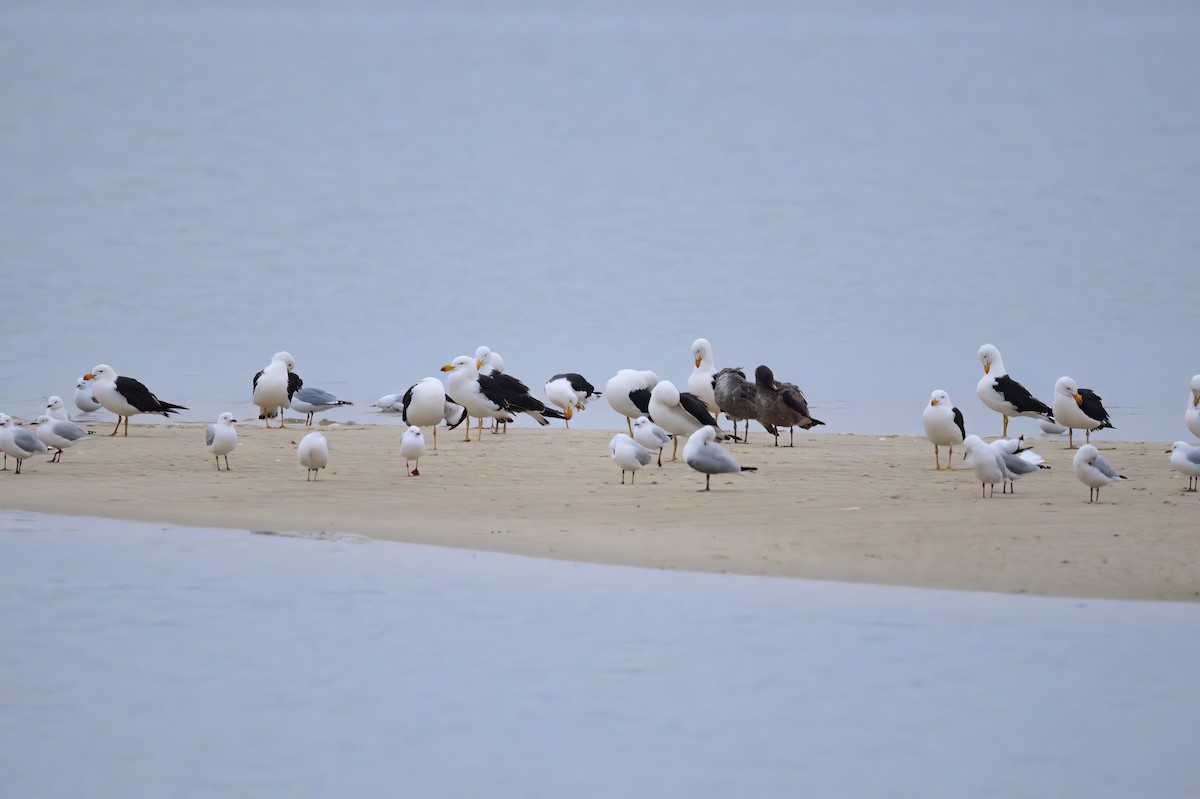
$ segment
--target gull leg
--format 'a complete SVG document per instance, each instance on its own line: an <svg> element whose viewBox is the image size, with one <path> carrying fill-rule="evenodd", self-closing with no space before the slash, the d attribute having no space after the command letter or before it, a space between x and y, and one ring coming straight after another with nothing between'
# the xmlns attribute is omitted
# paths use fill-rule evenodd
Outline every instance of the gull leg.
<svg viewBox="0 0 1200 799"><path fill-rule="evenodd" d="M118 416L117 424L113 431L110 435L110 437L116 436L119 431L122 417Z"/></svg>
<svg viewBox="0 0 1200 799"><path fill-rule="evenodd" d="M707 474L706 475L706 483L704 491L709 491L710 489L710 479L711 475Z"/></svg>
<svg viewBox="0 0 1200 799"><path fill-rule="evenodd" d="M621 484L624 485L625 483L624 476L625 478L625 470L622 470L621 475Z"/></svg>
<svg viewBox="0 0 1200 799"><path fill-rule="evenodd" d="M123 435L127 437L128 436L129 416L124 417L124 430Z"/></svg>
<svg viewBox="0 0 1200 799"><path fill-rule="evenodd" d="M1090 429L1086 429L1088 430L1085 430L1085 443L1091 444L1090 443Z"/></svg>
<svg viewBox="0 0 1200 799"><path fill-rule="evenodd" d="M214 455L215 460L216 462L216 466L219 472L221 470L220 461L220 457Z"/></svg>
<svg viewBox="0 0 1200 799"><path fill-rule="evenodd" d="M745 424L744 443L748 443L748 432L750 423L749 419L745 420Z"/></svg>
<svg viewBox="0 0 1200 799"><path fill-rule="evenodd" d="M951 444L948 449L949 449L949 453L948 464L946 468L948 470L953 470L952 464L953 452L953 447Z"/></svg>
<svg viewBox="0 0 1200 799"><path fill-rule="evenodd" d="M671 460L673 462L677 460L678 436L674 435L672 437L674 443L673 450L673 454Z"/></svg>
<svg viewBox="0 0 1200 799"><path fill-rule="evenodd" d="M630 485L633 485L635 482L636 474L636 470L630 472Z"/></svg>
<svg viewBox="0 0 1200 799"><path fill-rule="evenodd" d="M789 447L794 447L794 427L789 427Z"/></svg>
<svg viewBox="0 0 1200 799"><path fill-rule="evenodd" d="M941 470L940 463L939 452L939 448L935 443L934 447L935 453L935 470Z"/></svg>
<svg viewBox="0 0 1200 799"><path fill-rule="evenodd" d="M432 432L433 440L433 451L437 451L437 444L436 440L437 426L435 425L433 429L433 434Z"/></svg>
<svg viewBox="0 0 1200 799"><path fill-rule="evenodd" d="M230 469L228 462L228 458L226 454L225 457L224 455L225 461L226 471L229 471Z"/></svg>
<svg viewBox="0 0 1200 799"><path fill-rule="evenodd" d="M775 434L775 442L774 446L777 447L779 446L779 436L777 431Z"/></svg>
<svg viewBox="0 0 1200 799"><path fill-rule="evenodd" d="M22 459L18 458L16 465L15 474L18 475L21 473Z"/></svg>
<svg viewBox="0 0 1200 799"><path fill-rule="evenodd" d="M629 434L632 438L632 432L631 421L629 417L626 417L627 421L627 426L628 428Z"/></svg>
<svg viewBox="0 0 1200 799"><path fill-rule="evenodd" d="M660 447L658 457L658 465L661 469L662 465L662 453L663 447Z"/></svg>
<svg viewBox="0 0 1200 799"><path fill-rule="evenodd" d="M1073 442L1073 428L1068 427L1069 439L1068 449L1074 449Z"/></svg>
<svg viewBox="0 0 1200 799"><path fill-rule="evenodd" d="M470 440L470 433L471 427L470 418L468 414L465 419L466 438L463 440L469 442Z"/></svg>
<svg viewBox="0 0 1200 799"><path fill-rule="evenodd" d="M1007 438L1007 426L1009 421L1009 417L1005 414L1003 417L1003 430L1002 437Z"/></svg>

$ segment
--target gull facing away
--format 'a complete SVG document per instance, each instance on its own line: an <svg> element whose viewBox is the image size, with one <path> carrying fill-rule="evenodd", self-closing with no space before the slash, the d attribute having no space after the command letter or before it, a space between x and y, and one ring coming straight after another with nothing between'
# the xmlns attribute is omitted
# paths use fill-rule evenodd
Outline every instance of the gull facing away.
<svg viewBox="0 0 1200 799"><path fill-rule="evenodd" d="M207 426L205 440L207 450L214 455L218 471L220 471L221 456L224 456L226 471L230 470L227 455L236 448L238 440L235 425L237 421L229 411L220 415L216 422Z"/></svg>
<svg viewBox="0 0 1200 799"><path fill-rule="evenodd" d="M315 413L320 412L341 406L353 406L352 402L339 399L323 389L309 386L301 386L293 395L291 401L291 408L297 412L307 414L305 425L312 426Z"/></svg>
<svg viewBox="0 0 1200 799"><path fill-rule="evenodd" d="M92 382L94 396L105 409L117 414L117 424L110 436L115 436L120 428L122 419L125 425L124 436L128 435L129 418L133 415L144 413L152 413L167 416L188 408L159 400L146 386L134 378L117 375L113 367L101 363L83 378Z"/></svg>
<svg viewBox="0 0 1200 799"><path fill-rule="evenodd" d="M688 379L686 384L688 392L700 398L714 417L719 413L718 403L715 398L714 387L715 367L711 345L706 338L698 338L693 342L691 352L694 363L694 368Z"/></svg>
<svg viewBox="0 0 1200 799"><path fill-rule="evenodd" d="M926 436L935 448L935 470L941 470L939 452L939 446L948 446L949 452L947 470L952 470L953 446L964 442L966 435L963 415L959 409L953 405L947 392L939 389L932 392L930 401L923 411L922 418Z"/></svg>
<svg viewBox="0 0 1200 799"><path fill-rule="evenodd" d="M1185 413L1185 425L1192 435L1200 439L1200 374L1192 377L1190 383L1190 390L1191 392L1187 409Z"/></svg>
<svg viewBox="0 0 1200 799"><path fill-rule="evenodd" d="M548 402L562 409L565 419L565 425L569 430L569 422L573 414L573 410L583 411L588 403L593 397L600 396L602 392L597 392L592 384L581 375L577 373L561 373L553 376L544 384L544 392Z"/></svg>
<svg viewBox="0 0 1200 799"><path fill-rule="evenodd" d="M637 471L650 463L653 459L652 452L638 443L625 433L617 433L610 441L609 449L611 458L622 470L621 482L624 486L625 471L631 472L630 485L633 484Z"/></svg>
<svg viewBox="0 0 1200 799"><path fill-rule="evenodd" d="M61 462L61 457L65 449L69 448L82 441L86 440L89 432L80 426L68 420L56 419L44 414L36 420L37 424L36 436L40 441L56 451L50 462Z"/></svg>
<svg viewBox="0 0 1200 799"><path fill-rule="evenodd" d="M407 472L409 468L409 461L413 461L413 466L408 476L419 476L419 459L426 454L426 447L421 427L414 425L408 428L402 435L400 446L400 456L405 459Z"/></svg>
<svg viewBox="0 0 1200 799"><path fill-rule="evenodd" d="M436 434L438 424L444 420L451 431L468 418L465 408L449 398L441 381L434 377L426 377L411 386L401 395L394 395L403 421L410 426L416 426L420 428L433 428L433 451L437 450Z"/></svg>
<svg viewBox="0 0 1200 799"><path fill-rule="evenodd" d="M266 427L270 427L269 420L278 412L280 416L280 428L285 427L283 410L289 407L293 396L303 387L303 381L295 371L295 360L286 350L273 354L269 364L252 377L252 401L260 410L259 418L264 419Z"/></svg>
<svg viewBox="0 0 1200 799"><path fill-rule="evenodd" d="M662 467L662 450L666 443L671 440L671 436L645 416L640 416L632 423L633 438L637 443L652 451L657 450L658 454L658 466Z"/></svg>
<svg viewBox="0 0 1200 799"><path fill-rule="evenodd" d="M994 496L994 483L1004 484L1007 479L1007 472L1001 452L986 443L977 435L968 435L963 443L966 453L966 461L973 469L977 480L981 481L982 491L981 496L985 498Z"/></svg>
<svg viewBox="0 0 1200 799"><path fill-rule="evenodd" d="M825 423L810 416L807 402L802 391L795 384L776 381L772 370L765 365L759 365L755 371L758 394L759 412L757 418L760 423L789 428L790 446L794 446L794 432L791 428L798 426L806 430ZM775 446L778 446L778 431L775 433Z"/></svg>
<svg viewBox="0 0 1200 799"><path fill-rule="evenodd" d="M1099 453L1096 447L1085 443L1077 452L1073 460L1073 469L1075 474L1080 481L1089 486L1089 503L1099 502L1099 489L1116 481L1128 479L1117 473L1113 468Z"/></svg>
<svg viewBox="0 0 1200 799"><path fill-rule="evenodd" d="M74 396L74 402L77 408L86 413L94 412L99 410L103 407L95 398L92 387L91 382L81 377L76 384Z"/></svg>
<svg viewBox="0 0 1200 799"><path fill-rule="evenodd" d="M1182 441L1175 441L1172 448L1168 451L1171 455L1170 462L1173 468L1183 473L1188 479L1188 485L1185 492L1196 492L1200 483L1200 446L1194 446Z"/></svg>
<svg viewBox="0 0 1200 799"><path fill-rule="evenodd" d="M1017 439L999 439L992 442L991 446L999 452L1005 468L1006 485L1002 489L1002 494L1006 492L1015 494L1015 480L1024 475L1050 469L1042 457L1024 445L1024 436Z"/></svg>
<svg viewBox="0 0 1200 799"><path fill-rule="evenodd" d="M327 467L329 460L329 453L328 442L321 432L310 432L299 443L297 452L300 464L307 469L306 480L316 481L320 469Z"/></svg>
<svg viewBox="0 0 1200 799"><path fill-rule="evenodd" d="M757 467L742 467L735 458L716 442L717 431L715 427L705 426L692 433L685 445L683 454L685 463L695 470L705 474L705 491L710 491L710 479L713 474L738 473L749 471L757 471Z"/></svg>
<svg viewBox="0 0 1200 799"><path fill-rule="evenodd" d="M984 370L984 376L977 385L977 394L985 406L1003 415L1002 437L1007 437L1007 427L1010 417L1021 416L1055 422L1051 408L1035 398L1024 386L1009 377L997 348L991 344L985 344L979 349L978 358Z"/></svg>
<svg viewBox="0 0 1200 799"><path fill-rule="evenodd" d="M649 417L666 432L675 438L671 461L677 460L678 444L678 436L689 436L703 426L710 426L717 430L717 423L701 399L687 392L679 392L671 381L659 381L651 392L649 407Z"/></svg>
<svg viewBox="0 0 1200 799"><path fill-rule="evenodd" d="M1098 395L1090 389L1078 387L1074 379L1067 375L1056 380L1052 402L1053 411L1056 422L1067 427L1069 435L1068 449L1073 449L1073 429L1085 429L1086 443L1090 443L1090 431L1108 428L1115 429Z"/></svg>
<svg viewBox="0 0 1200 799"><path fill-rule="evenodd" d="M6 455L14 457L17 461L14 474L20 474L23 460L37 453L49 452L47 446L30 431L24 428L17 427L11 417L6 414L0 413L0 447Z"/></svg>
<svg viewBox="0 0 1200 799"><path fill-rule="evenodd" d="M626 417L629 434L633 434L631 420L647 414L651 391L659 381L654 371L644 370L622 369L613 377L608 380L603 393L606 401L614 411Z"/></svg>
<svg viewBox="0 0 1200 799"><path fill-rule="evenodd" d="M713 381L714 396L719 410L732 420L736 434L738 420L745 420L745 432L742 438L743 442L748 442L748 429L751 420L758 420L759 406L759 390L757 384L747 380L745 374L740 367L734 368L727 367L716 372ZM769 434L779 436L773 424L760 422Z"/></svg>

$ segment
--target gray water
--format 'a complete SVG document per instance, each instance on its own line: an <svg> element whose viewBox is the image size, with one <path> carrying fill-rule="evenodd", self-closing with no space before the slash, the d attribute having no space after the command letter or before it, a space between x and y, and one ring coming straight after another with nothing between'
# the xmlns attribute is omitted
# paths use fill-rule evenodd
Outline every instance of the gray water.
<svg viewBox="0 0 1200 799"><path fill-rule="evenodd" d="M0 511L0 760L6 795L37 797L248 797L371 796L612 797L844 796L848 797L1195 796L1200 788L1195 679L1200 653L1200 606L1188 603L1120 602L1012 596L607 567L337 537L319 540Z"/></svg>
<svg viewBox="0 0 1200 799"><path fill-rule="evenodd" d="M904 3L773 2L461 3L447 9L390 3L95 3L76 0L0 7L0 243L4 300L0 323L0 409L28 417L100 361L141 379L164 399L192 407L191 420L250 413L249 377L279 349L292 351L302 376L359 404L334 418L370 419L364 406L486 343L535 389L555 371L578 370L600 385L620 367L653 368L664 378L686 381L693 338L709 337L719 366L771 364L780 377L800 383L829 432L917 433L930 390L946 388L977 431L996 434L1000 421L974 398L979 345L997 343L1012 374L1045 399L1064 373L1102 394L1122 437L1179 438L1188 378L1200 370L1193 348L1200 225L1199 5L1187 2L1014 2L987 8L933 0ZM612 427L619 419L601 404L578 421Z"/></svg>

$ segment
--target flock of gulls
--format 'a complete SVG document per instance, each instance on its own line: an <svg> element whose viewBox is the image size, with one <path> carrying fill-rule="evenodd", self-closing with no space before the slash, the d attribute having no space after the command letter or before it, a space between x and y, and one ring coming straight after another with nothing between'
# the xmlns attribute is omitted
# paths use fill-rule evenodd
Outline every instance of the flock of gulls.
<svg viewBox="0 0 1200 799"><path fill-rule="evenodd" d="M701 337L692 344L693 370L683 391L650 371L621 369L600 392L579 373L558 373L544 383L544 401L534 396L524 382L506 373L502 356L486 347L478 347L474 356L461 355L440 368L447 378L426 377L399 393L386 395L375 403L381 410L399 412L406 426L398 450L409 476L420 476L419 461L427 452L424 430L429 428L436 451L438 426L464 427L465 441L471 441L471 417L478 419L478 441L487 419L494 433L503 432L517 414L525 414L544 426L561 419L565 426L595 398L603 396L613 410L626 417L628 433L617 433L608 444L611 458L621 470L621 484L655 460L662 466L663 449L671 442L674 462L683 437L683 462L706 477L703 491L709 491L711 476L757 470L741 464L719 441L748 441L750 420L758 423L779 442L782 428L789 430L789 446L794 446L793 428L809 429L825 423L813 417L800 387L778 380L766 364L756 367L752 381L741 368L715 368L711 344ZM1003 416L1002 437L990 443L967 433L963 415L944 390L935 390L923 412L924 433L935 449L935 470L952 469L953 447L960 446L987 498L999 482L1003 494L1014 490L1017 479L1050 468L1023 440L1007 438L1008 419L1019 415L1040 420L1046 433L1068 433L1068 448L1075 449L1074 432L1082 429L1085 439L1073 459L1073 472L1089 489L1089 502L1098 501L1100 488L1124 479L1090 442L1090 432L1114 427L1099 395L1067 376L1057 379L1049 406L1009 375L997 347L986 343L977 354L984 373L975 390L984 405ZM303 413L309 426L317 413L352 404L324 390L303 384L291 354L279 351L251 380L252 400L266 428L277 415L282 429L286 408ZM142 383L100 363L76 383L74 405L84 413L106 409L118 417L110 437L128 431L130 416L147 413L170 416L188 408L161 400ZM52 395L34 430L20 426L9 416L0 412L0 446L7 471L9 455L16 459L15 475L26 458L55 450L50 460L58 463L65 451L86 440L90 433L70 419L64 400ZM238 445L237 420L227 411L205 429L205 445L220 471ZM329 464L329 446L322 432L310 432L298 442L297 459L311 481ZM1169 451L1171 466L1188 477L1187 491L1197 491L1200 474L1200 446L1177 440ZM1200 439L1200 374L1192 378L1184 426ZM718 419L722 412L733 425L732 433L721 428ZM947 465L942 467L940 447L948 449Z"/></svg>

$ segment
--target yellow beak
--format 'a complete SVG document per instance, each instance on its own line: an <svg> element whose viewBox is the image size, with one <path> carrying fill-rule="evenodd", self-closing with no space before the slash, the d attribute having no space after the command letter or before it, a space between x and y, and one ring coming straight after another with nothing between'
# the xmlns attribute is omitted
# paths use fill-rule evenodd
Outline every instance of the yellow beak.
<svg viewBox="0 0 1200 799"><path fill-rule="evenodd" d="M477 359L475 363L476 363L476 368L478 369L482 367L482 360L478 359Z"/></svg>
<svg viewBox="0 0 1200 799"><path fill-rule="evenodd" d="M1077 404L1080 405L1082 404L1082 398L1081 394L1077 393L1073 396Z"/></svg>
<svg viewBox="0 0 1200 799"><path fill-rule="evenodd" d="M702 359L700 358L696 358L695 361L695 365L697 368L701 365Z"/></svg>
<svg viewBox="0 0 1200 799"><path fill-rule="evenodd" d="M938 400L934 399L932 399L930 403L931 406L935 406L938 404Z"/></svg>
<svg viewBox="0 0 1200 799"><path fill-rule="evenodd" d="M445 364L439 371L446 372L453 371L454 367L450 364Z"/></svg>
<svg viewBox="0 0 1200 799"><path fill-rule="evenodd" d="M1200 406L1200 396L1198 396L1194 398L1194 402L1193 403L1194 407L1199 406Z"/></svg>
<svg viewBox="0 0 1200 799"><path fill-rule="evenodd" d="M990 364L988 363L984 363L984 371L986 376L989 372L990 370Z"/></svg>
<svg viewBox="0 0 1200 799"><path fill-rule="evenodd" d="M84 375L83 379L86 380L92 380L96 377L93 373L89 373L85 375Z"/></svg>

